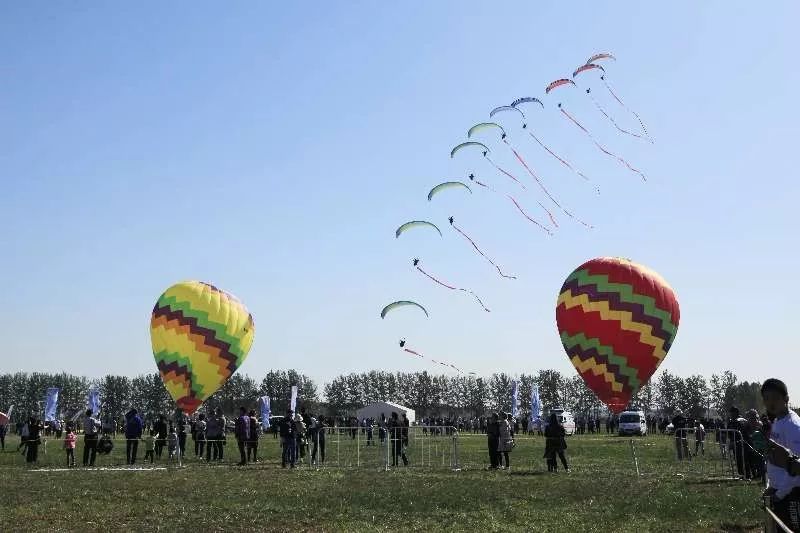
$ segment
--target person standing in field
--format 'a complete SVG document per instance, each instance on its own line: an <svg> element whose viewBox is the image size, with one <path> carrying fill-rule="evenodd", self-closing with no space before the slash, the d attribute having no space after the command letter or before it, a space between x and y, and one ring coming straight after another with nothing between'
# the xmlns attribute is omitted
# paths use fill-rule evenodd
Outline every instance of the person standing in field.
<svg viewBox="0 0 800 533"><path fill-rule="evenodd" d="M513 449L514 443L511 422L511 414L502 414L499 423L499 439L498 443L499 467L507 469L510 468L509 452Z"/></svg>
<svg viewBox="0 0 800 533"><path fill-rule="evenodd" d="M207 447L206 456L209 463L212 459L212 449L213 451L213 461L222 461L224 454L224 445L227 421L222 412L222 408L217 408L214 413L207 421Z"/></svg>
<svg viewBox="0 0 800 533"><path fill-rule="evenodd" d="M159 415L159 416L154 428L156 432L155 454L157 458L161 459L164 447L169 433L169 429L164 415Z"/></svg>
<svg viewBox="0 0 800 533"><path fill-rule="evenodd" d="M675 446L678 460L691 459L688 447L688 436L687 419L680 410L678 410L672 420L674 431Z"/></svg>
<svg viewBox="0 0 800 533"><path fill-rule="evenodd" d="M41 443L41 433L44 429L44 426L35 417L31 416L28 423L29 429L26 462L30 464L37 462L38 458L38 448Z"/></svg>
<svg viewBox="0 0 800 533"><path fill-rule="evenodd" d="M695 424L695 456L704 455L704 445L706 434L705 428L701 422L698 419Z"/></svg>
<svg viewBox="0 0 800 533"><path fill-rule="evenodd" d="M250 435L250 418L245 407L240 407L239 417L236 418L235 423L235 435L240 455L240 459L239 466L243 466L247 464L246 448Z"/></svg>
<svg viewBox="0 0 800 533"><path fill-rule="evenodd" d="M200 414L194 426L195 452L195 456L199 457L202 460L204 456L206 440L206 429L207 427L205 418L205 414Z"/></svg>
<svg viewBox="0 0 800 533"><path fill-rule="evenodd" d="M301 414L296 414L294 422L294 427L296 442L296 462L303 462L306 456L307 448L307 427Z"/></svg>
<svg viewBox="0 0 800 533"><path fill-rule="evenodd" d="M5 451L5 438L7 431L8 425L6 424L0 424L0 451Z"/></svg>
<svg viewBox="0 0 800 533"><path fill-rule="evenodd" d="M314 428L312 446L312 451L311 458L312 464L317 464L317 452L319 451L320 464L325 462L325 450L326 428L325 418L323 416L319 416Z"/></svg>
<svg viewBox="0 0 800 533"><path fill-rule="evenodd" d="M88 466L93 467L95 463L98 441L99 437L98 432L101 426L100 421L94 417L91 409L88 409L85 414L84 425L84 439L83 462L84 467Z"/></svg>
<svg viewBox="0 0 800 533"><path fill-rule="evenodd" d="M402 446L402 438L403 428L399 421L397 412L392 412L390 421L389 422L389 435L391 440L392 456L392 466L398 466L398 457L401 457L403 462L404 466L408 466L408 460Z"/></svg>
<svg viewBox="0 0 800 533"><path fill-rule="evenodd" d="M149 457L151 465L154 463L155 451L155 432L152 428L148 434L145 440L145 452L144 461L146 462Z"/></svg>
<svg viewBox="0 0 800 533"><path fill-rule="evenodd" d="M548 469L549 472L558 472L556 456L560 459L565 471L569 472L567 461L564 453L567 448L564 429L555 413L551 413L545 432L545 438L546 440L544 457L547 459Z"/></svg>
<svg viewBox="0 0 800 533"><path fill-rule="evenodd" d="M750 429L750 445L747 450L748 454L748 459L751 464L751 471L753 479L759 479L763 481L765 476L765 458L767 454L767 438L764 433L764 428L757 411L752 409L747 412L746 416Z"/></svg>
<svg viewBox="0 0 800 533"><path fill-rule="evenodd" d="M249 413L250 424L249 429L249 437L247 445L247 459L251 462L259 462L258 458L259 430L259 425L255 410L251 409Z"/></svg>
<svg viewBox="0 0 800 533"><path fill-rule="evenodd" d="M178 447L181 459L185 458L186 445L187 437L187 427L188 421L186 417L182 411L178 415L176 420L178 440Z"/></svg>
<svg viewBox="0 0 800 533"><path fill-rule="evenodd" d="M64 438L63 446L66 454L67 464L68 468L75 467L75 450L77 439L77 437L73 430L71 426L66 427L66 434Z"/></svg>
<svg viewBox="0 0 800 533"><path fill-rule="evenodd" d="M768 379L762 384L761 393L766 409L773 422L771 426L767 470L768 484L764 494L769 500L775 514L793 531L800 531L800 476L793 466L800 454L800 416L789 408L789 397L786 385L779 379Z"/></svg>
<svg viewBox="0 0 800 533"><path fill-rule="evenodd" d="M497 413L492 413L491 417L487 423L486 428L488 453L489 453L490 464L489 469L497 469L498 465L498 447L500 435L499 416Z"/></svg>
<svg viewBox="0 0 800 533"><path fill-rule="evenodd" d="M289 463L291 468L295 468L295 446L296 442L295 438L293 416L293 411L289 410L286 415L281 421L279 425L279 431L281 440L282 452L282 468L286 468L287 463Z"/></svg>
<svg viewBox="0 0 800 533"><path fill-rule="evenodd" d="M134 465L137 457L139 440L142 438L143 424L141 418L139 417L136 409L131 409L126 415L125 430L124 430L126 441L126 460L128 465Z"/></svg>

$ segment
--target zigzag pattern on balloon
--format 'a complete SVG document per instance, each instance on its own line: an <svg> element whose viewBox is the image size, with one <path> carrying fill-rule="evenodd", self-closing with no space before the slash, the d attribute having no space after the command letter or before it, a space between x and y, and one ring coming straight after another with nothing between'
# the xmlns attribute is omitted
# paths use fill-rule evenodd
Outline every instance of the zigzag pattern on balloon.
<svg viewBox="0 0 800 533"><path fill-rule="evenodd" d="M566 309L570 309L579 306L586 312L597 312L603 320L615 321L619 322L621 329L626 331L635 332L639 334L641 342L653 347L654 351L653 355L660 360L666 356L665 345L665 340L655 337L652 333L652 327L635 321L632 315L629 311L616 311L610 308L608 302L591 302L586 294L573 296L569 290L560 294L558 300L558 305L564 305Z"/></svg>
<svg viewBox="0 0 800 533"><path fill-rule="evenodd" d="M597 361L593 358L590 358L584 361L579 360L577 357L573 357L571 360L576 369L582 374L590 371L593 374L597 376L602 374L606 382L611 385L612 391L617 392L623 392L623 384L617 381L616 380L614 374L607 371L607 365Z"/></svg>
<svg viewBox="0 0 800 533"><path fill-rule="evenodd" d="M162 294L152 311L150 327L153 352L156 363L167 390L181 409L190 414L221 387L239 367L245 359L253 341L254 329L252 317L240 301L210 284L196 281L189 281L175 284Z"/></svg>
<svg viewBox="0 0 800 533"><path fill-rule="evenodd" d="M175 329L187 336L194 342L197 350L208 354L216 364L220 365L220 370L228 370L227 374L219 372L225 378L229 377L237 369L237 356L231 352L231 344L216 339L217 331L200 326L197 318L184 316L183 312L179 309L173 310L168 307L157 307L153 310L152 327L162 326L166 329Z"/></svg>
<svg viewBox="0 0 800 533"><path fill-rule="evenodd" d="M665 351L668 351L674 335L663 329L663 323L661 319L652 316L647 313L643 305L624 301L618 292L600 292L597 285L592 284L580 285L577 280L572 280L565 284L562 288L563 293L569 291L575 297L585 294L590 302L607 302L611 310L629 312L634 322L649 325L653 336L663 340L664 342Z"/></svg>
<svg viewBox="0 0 800 533"><path fill-rule="evenodd" d="M238 339L228 334L225 325L211 319L208 313L197 308L188 301L179 299L174 295L168 296L166 292L159 300L156 306L167 306L171 309L181 311L185 317L196 319L198 327L202 327L213 331L216 339L227 344L229 353L233 354L236 358L237 368L241 362L244 353ZM238 307L242 307L238 300L230 299L234 308ZM224 293L220 292L219 295L224 298Z"/></svg>
<svg viewBox="0 0 800 533"><path fill-rule="evenodd" d="M616 283L609 281L609 276L605 274L592 274L586 269L579 269L570 275L562 288L562 293L571 281L576 281L581 285L594 285L601 291L605 293L616 293L622 301L633 304L638 304L642 306L646 315L660 320L660 328L673 338L677 332L677 327L670 312L660 308L654 298L636 293L631 285L624 283Z"/></svg>
<svg viewBox="0 0 800 533"><path fill-rule="evenodd" d="M599 340L595 338L588 339L582 332L571 336L565 331L560 334L562 343L568 355L573 362L577 356L579 361L585 361L591 358L595 359L598 363L604 363L613 374L618 382L626 384L633 390L638 390L640 383L636 370L628 366L624 358L615 354L612 348L600 344Z"/></svg>
<svg viewBox="0 0 800 533"><path fill-rule="evenodd" d="M181 366L177 362L167 363L164 361L158 361L157 366L164 382L172 395L173 384L180 389L180 396L177 403L180 408L193 412L203 402L196 397L192 388L191 371L185 366Z"/></svg>

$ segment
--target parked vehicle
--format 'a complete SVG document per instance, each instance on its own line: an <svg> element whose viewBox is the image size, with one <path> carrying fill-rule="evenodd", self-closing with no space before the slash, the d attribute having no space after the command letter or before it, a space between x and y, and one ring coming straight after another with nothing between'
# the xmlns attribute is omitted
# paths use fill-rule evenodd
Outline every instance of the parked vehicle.
<svg viewBox="0 0 800 533"><path fill-rule="evenodd" d="M647 434L647 422L646 417L643 411L624 411L619 416L619 427L618 432L620 436L631 435L636 435L643 436Z"/></svg>

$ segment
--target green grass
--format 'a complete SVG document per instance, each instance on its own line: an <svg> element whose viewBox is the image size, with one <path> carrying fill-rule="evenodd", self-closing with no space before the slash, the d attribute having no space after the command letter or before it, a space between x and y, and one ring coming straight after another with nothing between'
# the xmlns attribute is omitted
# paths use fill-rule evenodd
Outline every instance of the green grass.
<svg viewBox="0 0 800 533"><path fill-rule="evenodd" d="M426 452L432 459L422 467L422 437L412 441L409 451L412 467L383 471L381 447L359 448L360 466L355 466L355 442L344 438L339 442L338 461L351 467L280 469L278 443L271 436L261 437L261 463L241 468L231 464L207 465L188 458L185 467L156 471L39 471L27 468L21 455L8 451L0 456L0 479L3 483L0 521L5 531L76 530L129 530L190 528L194 530L307 531L573 531L758 531L763 523L758 484L725 480L721 463L712 459L720 452L709 447L707 459L681 463L674 460L671 438L657 436L635 439L642 476L636 476L629 439L605 436L576 436L568 439L572 473L547 474L542 458L543 438L520 438L511 456L511 471L485 471L485 436L461 435L459 445L462 471L449 470L451 441L445 437L425 439ZM39 468L62 467L63 451L51 440L47 455L41 457ZM119 442L110 456L98 459L98 467L124 464L124 444ZM336 462L336 438L328 437L328 463ZM226 447L227 460L235 460L233 442ZM6 447L16 448L15 438ZM81 443L76 458L81 462Z"/></svg>

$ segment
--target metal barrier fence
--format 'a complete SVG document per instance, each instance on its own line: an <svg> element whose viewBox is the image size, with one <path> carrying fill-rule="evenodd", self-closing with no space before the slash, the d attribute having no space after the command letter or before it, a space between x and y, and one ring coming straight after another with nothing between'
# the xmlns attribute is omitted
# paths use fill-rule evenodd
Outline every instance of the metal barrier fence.
<svg viewBox="0 0 800 533"><path fill-rule="evenodd" d="M764 479L765 465L763 456L746 441L740 431L729 429L714 429L699 431L694 428L677 429L674 436L675 450L678 461L685 463L685 472L706 477L721 477L725 479Z"/></svg>
<svg viewBox="0 0 800 533"><path fill-rule="evenodd" d="M459 470L459 459L458 432L454 427L432 426L421 426L399 427L394 429L377 426L361 427L341 427L325 428L324 432L312 433L310 444L312 448L310 464L318 468L380 468L386 470L401 466L433 469L437 468Z"/></svg>
<svg viewBox="0 0 800 533"><path fill-rule="evenodd" d="M239 441L230 435L222 438L205 438L196 442L188 433L170 454L168 439L152 439L150 443L143 439L127 439L121 436L106 439L114 445L109 453L98 452L90 461L100 467L128 465L128 446L135 448L135 465L140 466L158 465L181 466L187 464L206 465L239 463L243 453L247 462L261 462L266 456L268 462L298 467L325 468L354 468L387 470L398 467L459 470L458 432L454 427L432 426L397 427L393 432L390 428L362 427L325 427L320 431L312 430L289 441L268 433L253 441ZM62 439L43 436L39 439L36 466L62 468L69 460L64 451ZM75 464L81 465L87 442L84 435L79 435L74 452ZM20 442L13 446L22 451L24 461L27 444Z"/></svg>

